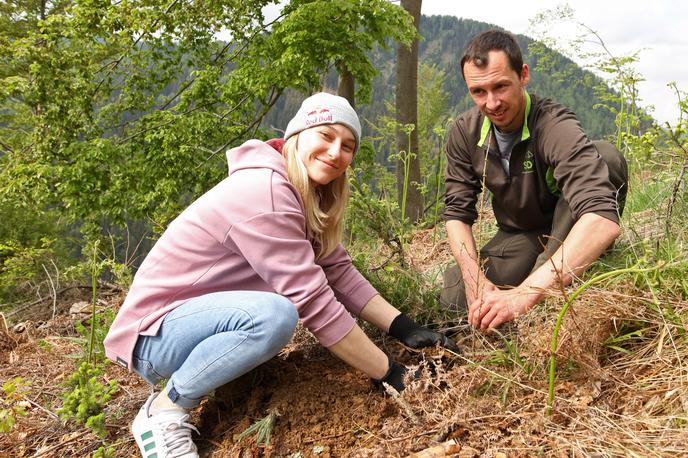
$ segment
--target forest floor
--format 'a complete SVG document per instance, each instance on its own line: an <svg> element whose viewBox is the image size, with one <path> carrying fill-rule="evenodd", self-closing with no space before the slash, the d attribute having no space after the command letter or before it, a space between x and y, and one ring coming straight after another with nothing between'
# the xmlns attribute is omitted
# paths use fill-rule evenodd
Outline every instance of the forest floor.
<svg viewBox="0 0 688 458"><path fill-rule="evenodd" d="M460 322L435 323L437 328L450 332L466 352L460 357L436 348L420 352L402 347L392 339L365 328L381 347L404 363L424 366L424 373L398 397L388 394L361 373L349 368L322 348L309 333L301 329L279 356L219 390L191 413L200 433L195 439L202 457L369 457L404 456L425 450L425 456L688 456L688 347L685 342L685 323L651 311L652 295L628 284L616 284L587 291L576 303L564 323L560 336L554 415L544 415L547 398L547 364L553 325L563 301L555 291L545 305L518 319L515 326L501 335L476 333ZM119 389L107 406L106 437L100 438L82 425L60 419L56 413L62 403L63 382L75 369L74 355L81 352L74 323L87 317L68 315L69 307L83 297L62 297L52 318L20 323L0 332L0 382L22 377L26 388L22 402L27 415L17 415L13 430L0 434L0 457L87 457L106 442L116 457L134 457L138 452L129 431L131 421L149 393L149 386L113 363L106 366L105 380L117 380ZM427 231L416 236L410 252L419 268L428 269L450 258L445 244L430 245L432 238ZM270 413L277 413L269 445L257 445L255 436L241 437L243 430ZM679 316L688 316L688 302L669 298L669 304ZM429 448L454 440L462 449L454 454ZM106 307L118 308L124 293L102 298Z"/></svg>

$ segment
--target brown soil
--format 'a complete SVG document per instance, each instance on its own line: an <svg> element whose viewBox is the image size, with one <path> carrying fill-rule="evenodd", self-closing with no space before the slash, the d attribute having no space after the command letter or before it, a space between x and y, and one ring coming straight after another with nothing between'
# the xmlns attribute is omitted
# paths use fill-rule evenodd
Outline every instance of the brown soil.
<svg viewBox="0 0 688 458"><path fill-rule="evenodd" d="M202 433L197 440L202 456L214 457L235 456L287 456L298 451L304 456L345 456L360 453L385 456L396 451L424 448L428 441L421 439L418 446L412 446L399 439L382 448L378 434L390 420L402 420L397 403L364 375L349 368L326 351L306 332L301 330L281 355L241 378L217 390L216 394L193 412L194 422ZM21 376L27 387L28 415L17 417L17 423L11 433L0 436L0 456L15 457L41 456L46 457L89 456L104 442L85 428L59 419L55 413L61 405L62 384L75 367L73 355L79 354L81 347L70 338L75 337L72 318L62 316L37 326L29 321L4 334L3 360L0 366L0 380L7 381ZM110 363L103 381L118 380L120 390L107 408L109 418L107 443L115 444L116 456L136 456L137 450L128 433L128 428L137 410L149 394L149 387L136 376ZM279 412L269 447L255 445L253 438L240 439L239 435L255 421L264 417L269 412ZM389 350L408 363L422 359L424 353L413 353L389 342Z"/></svg>

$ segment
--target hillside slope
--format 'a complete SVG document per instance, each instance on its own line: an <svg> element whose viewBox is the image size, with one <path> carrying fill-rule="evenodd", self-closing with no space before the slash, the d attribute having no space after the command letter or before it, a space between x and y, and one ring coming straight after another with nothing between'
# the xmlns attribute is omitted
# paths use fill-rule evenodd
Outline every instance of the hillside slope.
<svg viewBox="0 0 688 458"><path fill-rule="evenodd" d="M471 107L471 102L461 74L460 59L463 48L473 35L498 26L468 19L460 19L453 16L421 16L420 32L423 37L419 47L420 64L433 65L446 72L444 88L448 95L450 114L456 115ZM549 74L532 71L529 90L543 97L549 97L569 107L576 113L589 136L595 140L614 133L614 116L607 110L593 107L600 102L592 86L601 82L599 78L575 65L572 72L564 82ZM373 120L386 113L385 102L394 103L396 76L395 72L396 58L395 44L391 43L387 49L377 49L371 57L379 73L373 84L370 103L359 104L357 108L364 119ZM275 106L262 125L268 130L283 128L298 108L302 95L289 90ZM516 35L524 52L524 60L533 70L537 64L536 58L528 52L528 46L533 40L523 35ZM326 87L336 89L337 75L332 71L326 78ZM573 63L562 56L557 71L562 70ZM364 122L364 133L370 133Z"/></svg>

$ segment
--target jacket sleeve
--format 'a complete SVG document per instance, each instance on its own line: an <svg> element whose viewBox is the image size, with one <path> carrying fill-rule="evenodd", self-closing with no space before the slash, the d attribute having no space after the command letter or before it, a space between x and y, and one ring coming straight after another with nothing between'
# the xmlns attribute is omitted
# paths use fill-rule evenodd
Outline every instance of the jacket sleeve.
<svg viewBox="0 0 688 458"><path fill-rule="evenodd" d="M446 147L447 161L445 207L443 215L445 221L452 220L459 220L471 226L477 218L476 201L481 189L480 180L473 172L471 160L471 152L475 149L470 147L464 130L461 126L461 118L452 125Z"/></svg>
<svg viewBox="0 0 688 458"><path fill-rule="evenodd" d="M353 265L350 257L341 244L327 257L318 260L318 264L322 267L329 284L338 300L342 302L347 309L356 316L360 315L361 311L365 306L378 292L363 276Z"/></svg>
<svg viewBox="0 0 688 458"><path fill-rule="evenodd" d="M261 214L233 225L228 234L233 246L228 247L238 250L259 276L279 294L285 297L295 304L300 318L305 327L311 331L325 347L329 347L345 337L354 325L354 320L344 307L336 298L321 267L316 264L314 252L310 242L306 238L304 230L304 218L301 213L287 212L272 212Z"/></svg>
<svg viewBox="0 0 688 458"><path fill-rule="evenodd" d="M551 164L557 186L568 203L576 220L586 213L596 213L619 224L615 189L609 178L609 172L606 164L591 141L587 137L573 112L564 107L559 107L548 113L543 113L544 116L551 116L551 119L539 124L547 126L539 132L540 150L544 152L547 162Z"/></svg>

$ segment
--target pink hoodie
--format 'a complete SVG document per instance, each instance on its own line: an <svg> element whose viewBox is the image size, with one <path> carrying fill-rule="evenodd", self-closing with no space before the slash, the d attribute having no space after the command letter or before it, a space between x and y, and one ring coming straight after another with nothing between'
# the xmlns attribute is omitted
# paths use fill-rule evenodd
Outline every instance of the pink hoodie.
<svg viewBox="0 0 688 458"><path fill-rule="evenodd" d="M257 140L251 140L227 152L229 176L194 202L175 219L156 243L138 270L127 296L104 341L107 357L130 369L133 350L139 335L155 335L167 313L192 298L219 291L246 290L275 292L294 302L303 325L317 336L322 345L331 346L347 335L354 325L354 320L347 310L356 316L377 292L353 266L350 258L341 245L328 257L316 261L313 246L306 236L303 204L297 191L287 178L285 162L281 154L268 144Z"/></svg>

